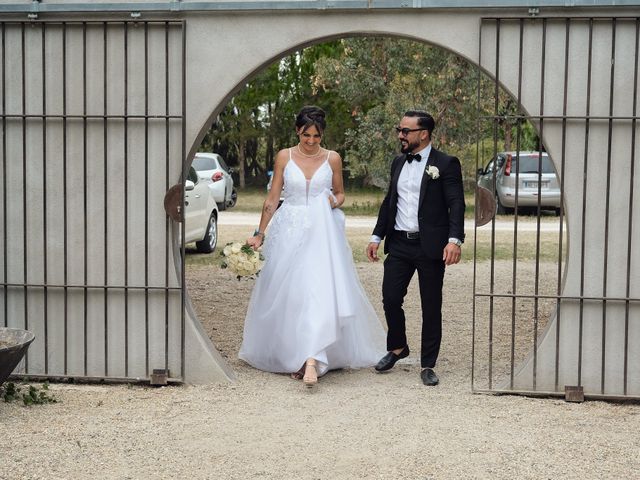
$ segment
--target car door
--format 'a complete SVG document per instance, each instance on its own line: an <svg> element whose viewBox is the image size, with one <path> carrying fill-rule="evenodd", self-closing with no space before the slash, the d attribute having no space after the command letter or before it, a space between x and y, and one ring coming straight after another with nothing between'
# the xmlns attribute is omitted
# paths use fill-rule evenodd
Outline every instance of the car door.
<svg viewBox="0 0 640 480"><path fill-rule="evenodd" d="M189 243L203 238L208 223L207 206L207 202L209 194L208 187L198 176L195 170L191 166L185 185L185 242Z"/></svg>
<svg viewBox="0 0 640 480"><path fill-rule="evenodd" d="M495 159L491 159L488 163L484 169L479 169L478 174L478 185L492 192L496 191L495 190L494 185L493 172L495 163Z"/></svg>

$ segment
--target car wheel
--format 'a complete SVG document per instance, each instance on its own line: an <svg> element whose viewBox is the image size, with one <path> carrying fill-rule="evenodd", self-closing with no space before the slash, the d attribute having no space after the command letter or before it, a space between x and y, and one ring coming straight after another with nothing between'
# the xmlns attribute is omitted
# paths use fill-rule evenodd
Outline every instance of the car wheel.
<svg viewBox="0 0 640 480"><path fill-rule="evenodd" d="M196 247L198 252L203 253L209 253L213 252L217 244L217 219L215 213L216 212L212 212L208 222L205 237L200 241L196 242Z"/></svg>
<svg viewBox="0 0 640 480"><path fill-rule="evenodd" d="M230 200L227 206L230 208L232 208L236 205L237 201L237 192L236 188L233 188L232 191L231 195Z"/></svg>

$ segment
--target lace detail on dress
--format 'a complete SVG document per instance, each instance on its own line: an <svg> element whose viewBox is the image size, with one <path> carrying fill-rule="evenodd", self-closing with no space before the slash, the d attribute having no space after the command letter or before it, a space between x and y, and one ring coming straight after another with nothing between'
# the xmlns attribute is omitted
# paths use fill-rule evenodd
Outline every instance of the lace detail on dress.
<svg viewBox="0 0 640 480"><path fill-rule="evenodd" d="M293 248L298 248L302 243L304 236L304 231L309 229L311 224L307 209L305 205L289 205L285 207L284 202L272 219L268 234L263 247L263 254L268 261L273 251L273 246L285 241Z"/></svg>
<svg viewBox="0 0 640 480"><path fill-rule="evenodd" d="M301 246L306 232L312 226L308 208L310 203L316 201L327 201L332 183L333 172L327 158L314 173L311 179L307 180L299 166L290 158L284 169L284 182L287 187L284 191L284 201L271 220L263 248L263 254L268 262L270 256L275 254L273 246L284 242L288 244L290 248L297 249Z"/></svg>

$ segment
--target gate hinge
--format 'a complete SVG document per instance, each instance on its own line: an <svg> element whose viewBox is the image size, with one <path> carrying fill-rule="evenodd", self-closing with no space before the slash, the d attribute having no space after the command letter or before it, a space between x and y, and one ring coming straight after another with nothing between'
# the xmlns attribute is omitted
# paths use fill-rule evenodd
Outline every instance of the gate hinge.
<svg viewBox="0 0 640 480"><path fill-rule="evenodd" d="M150 377L150 385L155 386L160 386L167 385L169 376L169 370L163 369L153 369L153 372Z"/></svg>
<svg viewBox="0 0 640 480"><path fill-rule="evenodd" d="M583 386L569 386L565 385L565 402L577 402L579 403L584 402L584 391Z"/></svg>

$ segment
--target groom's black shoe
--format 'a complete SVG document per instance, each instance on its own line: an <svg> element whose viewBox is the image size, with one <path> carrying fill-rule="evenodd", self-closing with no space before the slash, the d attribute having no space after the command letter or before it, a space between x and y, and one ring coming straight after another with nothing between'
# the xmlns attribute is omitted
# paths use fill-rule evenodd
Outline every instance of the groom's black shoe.
<svg viewBox="0 0 640 480"><path fill-rule="evenodd" d="M407 357L410 353L408 346L405 346L399 354L395 354L393 351L389 351L375 366L375 370L379 372L386 371L392 368L398 360Z"/></svg>
<svg viewBox="0 0 640 480"><path fill-rule="evenodd" d="M423 382L424 385L429 386L434 386L438 385L439 381L439 380L433 369L429 368L426 368L421 371L421 378Z"/></svg>

